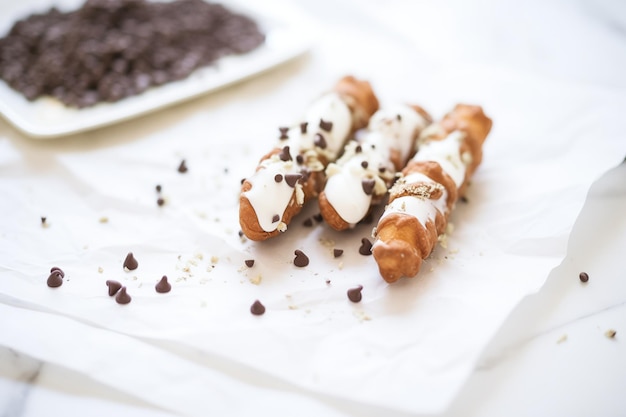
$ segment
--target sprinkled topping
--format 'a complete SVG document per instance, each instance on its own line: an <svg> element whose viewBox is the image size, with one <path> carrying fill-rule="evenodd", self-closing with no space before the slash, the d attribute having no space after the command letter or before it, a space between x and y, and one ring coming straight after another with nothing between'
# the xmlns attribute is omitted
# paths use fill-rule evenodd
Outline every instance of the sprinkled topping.
<svg viewBox="0 0 626 417"><path fill-rule="evenodd" d="M300 125L300 130L302 134L306 134L307 132L307 130L308 122L302 122Z"/></svg>
<svg viewBox="0 0 626 417"><path fill-rule="evenodd" d="M292 160L292 158L289 149L290 149L289 146L284 146L286 147L283 147L279 155L280 160L284 161L288 161Z"/></svg>
<svg viewBox="0 0 626 417"><path fill-rule="evenodd" d="M245 265L249 268L253 267L254 263L255 263L254 259L249 259L244 261Z"/></svg>
<svg viewBox="0 0 626 417"><path fill-rule="evenodd" d="M371 178L367 178L362 180L362 186L363 190L366 195L372 195L374 188L375 184L375 180Z"/></svg>
<svg viewBox="0 0 626 417"><path fill-rule="evenodd" d="M138 262L134 257L133 253L129 252L126 257L123 264L123 268L127 270L135 270L138 266Z"/></svg>
<svg viewBox="0 0 626 417"><path fill-rule="evenodd" d="M287 127L279 127L280 135L279 139L282 140L288 139L288 134L289 128Z"/></svg>
<svg viewBox="0 0 626 417"><path fill-rule="evenodd" d="M258 300L257 300L251 305L250 310L250 312L254 315L263 315L265 312L265 306Z"/></svg>
<svg viewBox="0 0 626 417"><path fill-rule="evenodd" d="M359 249L359 253L362 255L367 256L372 254L371 249L372 249L372 245L371 241L366 238L362 238L361 241L361 245Z"/></svg>
<svg viewBox="0 0 626 417"><path fill-rule="evenodd" d="M295 253L294 264L295 266L300 267L304 267L308 265L309 263L309 258L300 250L295 250L294 255Z"/></svg>
<svg viewBox="0 0 626 417"><path fill-rule="evenodd" d="M589 275L585 272L581 272L579 275L579 277L580 281L584 283L588 282L589 278Z"/></svg>
<svg viewBox="0 0 626 417"><path fill-rule="evenodd" d="M361 301L362 299L362 291L363 287L364 286L360 285L359 286L349 289L347 292L348 299L352 302L357 303Z"/></svg>
<svg viewBox="0 0 626 417"><path fill-rule="evenodd" d="M323 120L324 119L320 119L319 126L321 129L327 132L329 132L332 130L333 124L332 122Z"/></svg>
<svg viewBox="0 0 626 417"><path fill-rule="evenodd" d="M272 218L272 223L275 223L279 221L280 220L280 216L277 214L275 214Z"/></svg>
<svg viewBox="0 0 626 417"><path fill-rule="evenodd" d="M297 181L303 177L303 175L301 174L286 174L285 176L285 180L287 184L291 187L294 187Z"/></svg>
<svg viewBox="0 0 626 417"><path fill-rule="evenodd" d="M276 174L274 178L275 182L280 183L283 179L283 178L282 174Z"/></svg>
<svg viewBox="0 0 626 417"><path fill-rule="evenodd" d="M121 289L122 285L120 282L112 280L108 280L107 279L106 284L108 288L108 295L111 296L115 295L115 294Z"/></svg>
<svg viewBox="0 0 626 417"><path fill-rule="evenodd" d="M63 276L62 276L60 271L58 270L52 270L47 280L47 285L52 288L60 287L63 283Z"/></svg>
<svg viewBox="0 0 626 417"><path fill-rule="evenodd" d="M50 269L50 273L52 273L56 271L59 273L62 278L66 277L64 271L60 268L56 266L55 266Z"/></svg>
<svg viewBox="0 0 626 417"><path fill-rule="evenodd" d="M306 227L312 227L313 225L313 220L311 218L307 218L302 224Z"/></svg>
<svg viewBox="0 0 626 417"><path fill-rule="evenodd" d="M168 293L171 289L171 285L168 281L167 275L163 275L159 282L155 285L155 289L157 293Z"/></svg>
<svg viewBox="0 0 626 417"><path fill-rule="evenodd" d="M119 304L126 304L130 303L132 299L131 297L127 292L126 286L122 286L121 288L115 297L115 301Z"/></svg>
<svg viewBox="0 0 626 417"><path fill-rule="evenodd" d="M362 168L367 169L369 165L368 161L365 160L361 162L361 164Z"/></svg>
<svg viewBox="0 0 626 417"><path fill-rule="evenodd" d="M188 167L187 167L185 159L183 159L180 164L178 168L178 172L181 173L185 173L188 171Z"/></svg>
<svg viewBox="0 0 626 417"><path fill-rule="evenodd" d="M317 133L314 138L314 145L318 147L324 149L327 147L327 143L326 140L322 134Z"/></svg>
<svg viewBox="0 0 626 417"><path fill-rule="evenodd" d="M334 258L336 258L340 257L343 253L344 252L343 249L335 249L337 248L333 249L333 254Z"/></svg>

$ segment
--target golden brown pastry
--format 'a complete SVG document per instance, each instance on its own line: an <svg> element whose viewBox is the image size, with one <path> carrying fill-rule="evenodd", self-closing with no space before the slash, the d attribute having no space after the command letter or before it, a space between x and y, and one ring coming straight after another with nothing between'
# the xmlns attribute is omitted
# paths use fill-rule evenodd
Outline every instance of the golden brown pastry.
<svg viewBox="0 0 626 417"><path fill-rule="evenodd" d="M416 140L422 130L433 121L421 107L402 104L379 109L372 117L367 128L359 132L357 139L346 144L342 157L335 163L330 163L326 169L327 182L319 197L320 212L328 225L337 230L343 230L354 226L368 214L372 206L381 202L398 171L402 169L414 152Z"/></svg>
<svg viewBox="0 0 626 417"><path fill-rule="evenodd" d="M376 239L372 251L382 277L388 282L394 282L403 277L414 277L419 271L423 260L431 254L438 240L438 236L445 232L449 214L453 208L459 196L465 192L469 179L482 160L482 146L492 126L492 122L479 106L459 104L439 122L425 129L418 139L417 152L402 172L402 176L390 190L389 202L374 232Z"/></svg>
<svg viewBox="0 0 626 417"><path fill-rule="evenodd" d="M378 108L378 101L369 83L347 75L338 81L333 90L321 96L311 103L302 121L290 127L280 128L279 144L261 159L255 173L242 183L239 215L242 231L250 239L259 241L273 237L285 231L293 216L300 212L303 206L309 199L317 196L324 183L324 171L329 162L335 161L347 141L356 130L366 126L371 116Z"/></svg>

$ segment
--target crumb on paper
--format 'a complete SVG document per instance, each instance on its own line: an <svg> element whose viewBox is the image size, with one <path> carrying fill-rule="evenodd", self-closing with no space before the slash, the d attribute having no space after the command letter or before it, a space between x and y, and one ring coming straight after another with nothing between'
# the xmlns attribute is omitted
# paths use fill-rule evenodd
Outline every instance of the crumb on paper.
<svg viewBox="0 0 626 417"><path fill-rule="evenodd" d="M104 271L104 270L100 265L98 268L98 273L103 273Z"/></svg>
<svg viewBox="0 0 626 417"><path fill-rule="evenodd" d="M202 308L206 308L207 306L207 302L205 301L201 301L200 306Z"/></svg>
<svg viewBox="0 0 626 417"><path fill-rule="evenodd" d="M211 256L210 260L212 264L217 264L219 261L219 257L217 256Z"/></svg>
<svg viewBox="0 0 626 417"><path fill-rule="evenodd" d="M556 343L558 344L562 343L566 341L568 337L567 334L565 334L561 335L557 340Z"/></svg>
<svg viewBox="0 0 626 417"><path fill-rule="evenodd" d="M617 331L613 329L609 329L604 333L607 338L614 339L616 335Z"/></svg>
<svg viewBox="0 0 626 417"><path fill-rule="evenodd" d="M339 261L338 268L339 270L343 270L344 264L344 263L342 260L340 263Z"/></svg>
<svg viewBox="0 0 626 417"><path fill-rule="evenodd" d="M109 218L105 216L103 216L99 218L99 223L103 223L101 224L107 223L109 222Z"/></svg>
<svg viewBox="0 0 626 417"><path fill-rule="evenodd" d="M366 313L362 310L358 310L353 313L356 318L361 322L367 321L371 321L371 317Z"/></svg>
<svg viewBox="0 0 626 417"><path fill-rule="evenodd" d="M260 285L262 281L262 275L260 274L257 275L249 278L249 282L255 285Z"/></svg>
<svg viewBox="0 0 626 417"><path fill-rule="evenodd" d="M459 253L459 248L453 248L455 249L450 249L449 252L449 254L453 254L451 255Z"/></svg>
<svg viewBox="0 0 626 417"><path fill-rule="evenodd" d="M440 244L444 249L447 248L448 244L447 243L447 237L448 237L447 233L444 233L438 236L438 240Z"/></svg>
<svg viewBox="0 0 626 417"><path fill-rule="evenodd" d="M204 259L204 255L202 253L198 252L194 254L194 257L199 260L203 260Z"/></svg>
<svg viewBox="0 0 626 417"><path fill-rule="evenodd" d="M455 227L453 223L452 222L448 222L446 226L446 229L445 234L450 235L454 232Z"/></svg>
<svg viewBox="0 0 626 417"><path fill-rule="evenodd" d="M333 239L322 237L319 238L319 243L323 246L332 250L333 249L335 245L335 241Z"/></svg>

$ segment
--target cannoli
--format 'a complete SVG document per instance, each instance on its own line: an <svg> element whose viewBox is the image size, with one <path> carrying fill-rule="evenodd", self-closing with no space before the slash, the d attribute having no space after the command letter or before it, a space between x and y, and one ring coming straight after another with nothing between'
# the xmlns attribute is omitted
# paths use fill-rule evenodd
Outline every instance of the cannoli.
<svg viewBox="0 0 626 417"><path fill-rule="evenodd" d="M357 140L348 142L340 159L335 163L330 163L326 169L327 182L319 197L320 212L327 223L336 230L344 230L354 226L366 216L373 205L380 203L394 180L397 172L403 168L414 151L415 141L421 132L433 119L419 106L398 105L376 111L372 117L366 130L360 131Z"/></svg>
<svg viewBox="0 0 626 417"><path fill-rule="evenodd" d="M374 231L375 241L372 251L382 277L388 282L394 282L403 276L412 277L418 273L423 260L433 251L439 236L445 232L449 215L459 197L464 194L469 179L482 160L482 146L492 126L492 121L483 112L482 107L459 104L438 123L431 125L422 132L417 142L417 151L404 170L400 179L394 184L389 193L389 202Z"/></svg>
<svg viewBox="0 0 626 417"><path fill-rule="evenodd" d="M332 90L311 103L303 119L292 126L279 128L280 136L278 145L260 160L255 173L243 181L241 189L239 218L242 231L248 238L258 241L273 237L286 230L293 216L300 212L306 201L317 196L324 183L324 171L328 163L335 161L347 141L356 130L366 126L370 118L378 109L378 101L368 82L358 80L351 76L346 76L339 81Z"/></svg>

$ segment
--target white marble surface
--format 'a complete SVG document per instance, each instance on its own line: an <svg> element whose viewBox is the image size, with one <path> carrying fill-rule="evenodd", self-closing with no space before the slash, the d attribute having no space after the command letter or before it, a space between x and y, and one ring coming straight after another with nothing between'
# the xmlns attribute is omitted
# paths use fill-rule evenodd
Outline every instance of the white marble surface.
<svg viewBox="0 0 626 417"><path fill-rule="evenodd" d="M370 2L300 2L284 4L307 17L306 24L320 31L318 40L327 50L322 54L316 52L261 78L218 94L216 98L206 98L111 128L106 134L92 136L96 144L80 144L74 137L41 146L78 152L110 141L110 135L128 132L139 141L150 136L154 126L167 130L170 125L183 124L205 106L217 106L216 99L233 109L249 95L267 94L283 82L293 86L314 76L307 68L317 68L326 77L341 67L351 71L355 62L380 67L390 64L390 75L397 73L392 64L367 56L346 57L344 50L333 50L332 37L341 35L356 43L365 31L376 34L382 44L445 65L513 71L577 92L590 90L606 97L626 95L626 6L621 2L489 2ZM606 167L606 173L591 189L582 211L570 235L566 258L554 269L541 289L521 302L486 348L472 374L442 416L561 415L591 415L618 416L626 414L626 404L622 394L626 381L626 283L624 279L626 244L626 163ZM158 358L185 358L180 367L200 364L211 370L224 387L207 387L206 396L177 410L165 410L156 397L159 393L185 398L184 393L176 393L176 375L172 375L172 387L154 386L154 392L138 396L121 391L113 384L105 384L100 373L97 378L24 354L7 345L0 350L0 408L2 416L83 415L149 416L227 414L363 416L407 414L326 395L316 394L230 363L221 363L192 350L183 350L178 346L136 340L124 345L127 351L110 349L118 360L111 361L111 372L149 373L149 359L157 347L162 353ZM31 162L43 162L46 153L1 121L3 140L34 158ZM98 333L90 333L83 323L72 323L81 334L72 344L86 350L98 346ZM4 317L19 317L14 312L26 306L3 302ZM579 271L588 271L591 280L585 285L578 280ZM326 73L319 57L336 60ZM615 157L616 163L626 157L626 133L621 154ZM609 328L617 331L615 339L608 339L604 334ZM36 316L45 312L34 310L20 313ZM611 102L599 101L591 104L611 107ZM614 105L623 106L624 100L615 99ZM10 253L4 246L0 258ZM19 322L5 328L19 329ZM119 137L112 144L124 143ZM591 105L589 112L599 111Z"/></svg>

